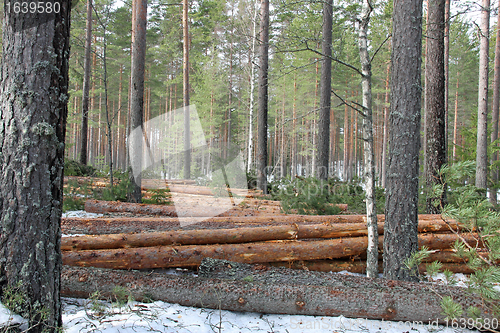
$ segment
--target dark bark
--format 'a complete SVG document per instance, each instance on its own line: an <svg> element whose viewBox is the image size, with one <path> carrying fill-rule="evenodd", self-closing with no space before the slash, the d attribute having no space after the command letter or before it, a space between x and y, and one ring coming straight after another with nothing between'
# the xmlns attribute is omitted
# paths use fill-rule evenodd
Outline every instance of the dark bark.
<svg viewBox="0 0 500 333"><path fill-rule="evenodd" d="M438 214L445 203L445 190L441 196L432 195L432 186L439 185L443 186L444 180L439 174L439 169L446 163L445 102L445 83L444 50L445 6L445 0L428 0L427 45L427 49L425 75L425 91L426 97L425 104L426 129L425 144L426 150L424 156L426 185L427 195L426 201L428 214ZM439 201L439 206L434 205L436 201Z"/></svg>
<svg viewBox="0 0 500 333"><path fill-rule="evenodd" d="M82 96L82 122L80 144L80 163L86 166L87 162L88 128L88 123L89 101L90 80L91 68L91 52L92 30L92 0L87 0L87 13L86 36L85 53L84 68L84 72Z"/></svg>
<svg viewBox="0 0 500 333"><path fill-rule="evenodd" d="M260 43L260 49L259 53L260 61L258 84L258 135L257 158L257 186L265 194L267 194L267 157L268 153L267 148L268 111L268 68L269 36L269 0L261 0Z"/></svg>
<svg viewBox="0 0 500 333"><path fill-rule="evenodd" d="M481 318L492 318L483 309L479 298L464 293L462 288L397 281L390 281L353 276L266 267L262 265L248 265L206 258L200 270L200 277L173 275L151 272L123 271L89 268L64 267L62 278L63 283L62 294L69 297L87 297L95 291L100 291L103 297L109 296L115 286L119 285L127 288L135 299L140 301L147 297L157 300L189 306L237 311L250 311L263 313L335 316L402 321L417 321L438 323L445 323L440 304L442 296L450 296L465 308L472 304L482 310Z"/></svg>
<svg viewBox="0 0 500 333"><path fill-rule="evenodd" d="M394 3L391 67L391 101L389 121L389 130L390 134L386 181L386 218L384 236L384 277L396 280L412 280L414 275L406 269L403 263L413 253L417 251L418 191L420 132L421 87L422 17L422 0L402 0Z"/></svg>
<svg viewBox="0 0 500 333"><path fill-rule="evenodd" d="M320 112L318 122L318 155L317 162L318 178L325 180L328 178L329 157L330 137L330 120L331 98L331 65L332 43L332 26L333 14L332 1L328 0L323 3L323 7L322 50L323 56L321 68L320 85Z"/></svg>
<svg viewBox="0 0 500 333"><path fill-rule="evenodd" d="M133 169L131 175L133 187L132 193L130 193L130 200L137 203L141 203L141 179L143 147L142 148L143 134L144 87L146 40L147 0L134 0L133 7L135 14L135 18L133 21L133 35L132 52L131 75L131 91L130 114L130 122L131 132L129 136L129 156L131 165Z"/></svg>
<svg viewBox="0 0 500 333"><path fill-rule="evenodd" d="M10 14L4 11L3 38L3 54L8 56L3 58L0 83L0 185L1 192L0 201L0 295L9 287L20 286L19 290L27 300L22 306L26 318L30 318L30 332L55 332L62 326L60 292L61 253L60 248L63 183L64 149L68 95L68 68L70 25L70 2L61 1L59 14ZM47 316L42 318L40 311L43 307L47 312Z"/></svg>

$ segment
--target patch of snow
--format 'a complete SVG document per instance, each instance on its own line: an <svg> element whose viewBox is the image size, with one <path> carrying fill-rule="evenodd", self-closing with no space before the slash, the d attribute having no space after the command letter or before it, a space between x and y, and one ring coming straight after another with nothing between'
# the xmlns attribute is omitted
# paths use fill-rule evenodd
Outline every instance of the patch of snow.
<svg viewBox="0 0 500 333"><path fill-rule="evenodd" d="M20 329L25 331L28 327L27 322L27 320L18 315L14 314L9 310L1 303L0 304L0 329L10 326L16 325L20 325Z"/></svg>
<svg viewBox="0 0 500 333"><path fill-rule="evenodd" d="M69 211L65 213L62 213L62 217L68 217L87 218L93 218L105 216L102 214L90 213L83 210L79 210L81 211Z"/></svg>

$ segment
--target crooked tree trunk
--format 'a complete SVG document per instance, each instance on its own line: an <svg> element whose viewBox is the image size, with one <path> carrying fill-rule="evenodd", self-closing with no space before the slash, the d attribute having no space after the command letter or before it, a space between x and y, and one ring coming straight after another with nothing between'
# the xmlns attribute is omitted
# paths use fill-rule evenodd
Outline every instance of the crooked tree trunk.
<svg viewBox="0 0 500 333"><path fill-rule="evenodd" d="M199 277L172 275L158 273L131 271L118 271L90 268L64 267L62 275L62 295L69 297L86 297L98 289L103 297L109 296L116 285L127 288L135 299L141 301L146 296L157 300L189 306L238 311L251 311L265 313L334 316L342 315L347 317L407 321L415 321L430 322L434 325L445 322L440 303L443 296L450 296L465 308L472 304L482 310L480 298L465 294L462 288L375 279L354 276L340 275L265 267L261 265L246 265L230 262L206 259L201 269ZM490 318L487 313L482 313L480 318ZM340 323L330 322L333 329Z"/></svg>
<svg viewBox="0 0 500 333"><path fill-rule="evenodd" d="M3 11L3 42L0 85L0 170L0 190L0 259L0 295L12 286L22 297L22 314L29 322L29 332L60 332L62 325L60 291L61 254L60 249L61 221L63 189L64 145L67 118L70 21L70 1L60 1L60 11L56 14L26 14ZM14 5L13 0L4 3Z"/></svg>
<svg viewBox="0 0 500 333"><path fill-rule="evenodd" d="M417 233L418 215L418 190L420 135L421 83L422 23L422 0L402 0L394 3L391 65L392 69L391 82L391 100L389 126L390 137L389 142L389 156L387 168L386 201L386 217L384 237L384 278L399 280L413 280L416 275L405 268L404 261L417 251L418 245Z"/></svg>
<svg viewBox="0 0 500 333"><path fill-rule="evenodd" d="M363 95L362 99L363 109L363 129L364 151L364 176L366 196L367 224L368 235L367 264L367 277L378 277L378 237L376 207L375 196L375 173L374 150L372 103L371 78L371 66L370 57L368 51L368 43L367 36L372 8L369 0L364 0L362 10L359 32L359 46L360 60L362 68L362 85Z"/></svg>

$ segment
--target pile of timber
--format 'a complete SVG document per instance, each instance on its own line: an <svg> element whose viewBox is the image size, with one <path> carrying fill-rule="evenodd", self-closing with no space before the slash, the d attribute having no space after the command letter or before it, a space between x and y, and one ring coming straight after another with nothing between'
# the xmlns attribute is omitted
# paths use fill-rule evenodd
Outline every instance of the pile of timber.
<svg viewBox="0 0 500 333"><path fill-rule="evenodd" d="M367 228L362 215L352 216L343 215L331 216L297 216L220 217L211 218L204 221L190 224L183 224L181 219L170 218L122 219L81 219L83 228L95 225L94 231L106 231L91 235L67 236L62 238L63 261L65 265L121 269L143 269L181 267L198 267L204 258L214 258L252 264L256 263L321 271L343 271L364 272L367 244ZM418 227L419 233L419 247L425 246L435 251L426 262L441 261L444 268L454 272L471 273L464 261L455 256L451 248L458 238L476 244L478 234L463 232L459 236L454 233L463 231L462 226L454 221L443 221L440 215L420 215ZM80 222L80 219L62 219L63 233L78 231L71 225ZM379 215L379 252L383 250L383 215ZM143 224L163 226L154 232L142 232ZM106 233L112 230L123 229L129 222L134 227L127 229L127 233ZM116 229L109 227L114 224ZM425 269L424 263L420 269ZM103 220L99 227L99 220Z"/></svg>

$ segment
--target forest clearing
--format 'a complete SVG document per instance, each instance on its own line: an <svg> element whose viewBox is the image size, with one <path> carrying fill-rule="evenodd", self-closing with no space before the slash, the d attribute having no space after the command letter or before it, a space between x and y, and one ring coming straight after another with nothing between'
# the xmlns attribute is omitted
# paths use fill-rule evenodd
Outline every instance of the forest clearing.
<svg viewBox="0 0 500 333"><path fill-rule="evenodd" d="M256 0L50 0L44 1L4 0L0 86L0 333L25 331L31 333L160 331L255 331L282 332L315 330L317 324L325 331L450 332L474 330L499 332L500 302L499 114L500 110L500 2L496 0L326 0L322 1Z"/></svg>

